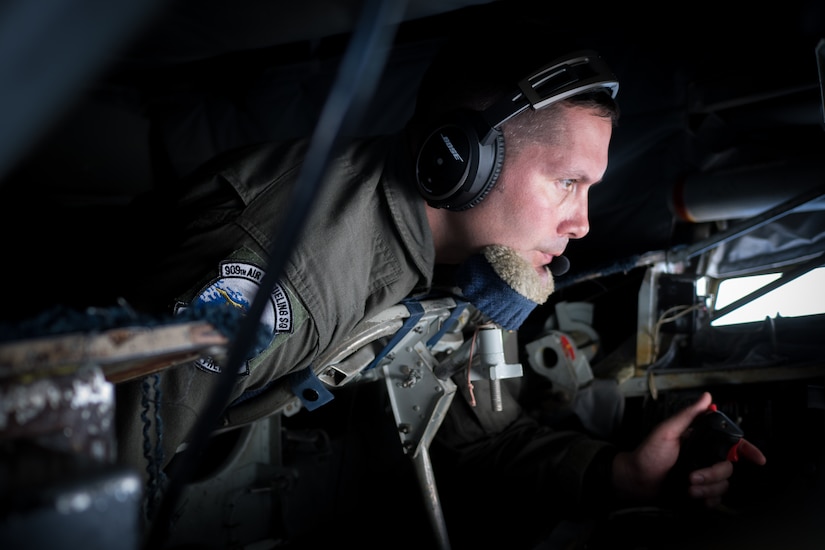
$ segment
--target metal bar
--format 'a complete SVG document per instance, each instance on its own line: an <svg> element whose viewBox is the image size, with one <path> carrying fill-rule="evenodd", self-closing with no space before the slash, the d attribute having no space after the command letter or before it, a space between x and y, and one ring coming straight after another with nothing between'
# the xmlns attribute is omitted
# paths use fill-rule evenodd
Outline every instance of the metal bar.
<svg viewBox="0 0 825 550"><path fill-rule="evenodd" d="M115 383L138 378L205 355L224 355L228 339L205 320L152 327L137 326L116 328L93 334L74 333L26 339L0 344L0 380L24 377L45 377L64 374L70 370L89 364L100 365L108 381Z"/></svg>
<svg viewBox="0 0 825 550"><path fill-rule="evenodd" d="M650 395L662 391L695 388L726 384L744 384L764 382L799 380L825 376L825 362L812 362L811 363L762 366L741 366L717 368L705 367L690 369L667 369L648 371L642 375L633 377L621 383L619 389L625 397L634 397Z"/></svg>
<svg viewBox="0 0 825 550"><path fill-rule="evenodd" d="M755 229L782 217L796 208L815 199L825 195L825 184L822 184L768 210L759 215L733 226L709 238L685 247L669 251L666 256L670 263L678 263L701 254L718 246L723 243L743 235Z"/></svg>
<svg viewBox="0 0 825 550"><path fill-rule="evenodd" d="M418 451L412 458L415 469L425 502L428 507L427 512L432 525L433 532L437 540L438 548L445 550L450 550L450 544L439 496L436 485L434 473L431 462L427 445L421 445Z"/></svg>

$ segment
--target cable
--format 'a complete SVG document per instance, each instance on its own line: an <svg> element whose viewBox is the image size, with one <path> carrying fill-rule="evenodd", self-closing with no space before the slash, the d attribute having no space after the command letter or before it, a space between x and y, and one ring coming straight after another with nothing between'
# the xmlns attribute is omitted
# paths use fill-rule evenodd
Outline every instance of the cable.
<svg viewBox="0 0 825 550"><path fill-rule="evenodd" d="M291 195L292 207L279 227L278 238L274 239L269 261L258 290L246 316L242 319L228 352L227 363L219 374L205 410L194 427L191 442L183 452L169 478L169 484L147 537L145 547L149 550L161 547L166 537L176 504L190 478L214 428L228 403L236 374L254 343L258 325L269 295L277 282L306 221L344 128L355 123L360 116L360 111L374 91L378 77L386 61L396 25L404 11L406 3L398 1L367 0L351 38L338 72L310 141L306 157Z"/></svg>

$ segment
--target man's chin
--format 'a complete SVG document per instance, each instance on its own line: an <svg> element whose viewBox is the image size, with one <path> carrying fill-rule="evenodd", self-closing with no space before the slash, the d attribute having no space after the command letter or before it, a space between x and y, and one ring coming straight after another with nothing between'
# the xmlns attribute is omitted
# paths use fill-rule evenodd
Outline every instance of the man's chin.
<svg viewBox="0 0 825 550"><path fill-rule="evenodd" d="M535 272L544 285L548 281L552 282L553 278L549 265L543 265L534 267Z"/></svg>
<svg viewBox="0 0 825 550"><path fill-rule="evenodd" d="M511 248L499 245L494 245L485 248L484 253L488 261L503 280L511 287L525 297L539 304L543 304L554 291L554 280L552 274L546 266L536 267L519 255L517 251Z"/></svg>

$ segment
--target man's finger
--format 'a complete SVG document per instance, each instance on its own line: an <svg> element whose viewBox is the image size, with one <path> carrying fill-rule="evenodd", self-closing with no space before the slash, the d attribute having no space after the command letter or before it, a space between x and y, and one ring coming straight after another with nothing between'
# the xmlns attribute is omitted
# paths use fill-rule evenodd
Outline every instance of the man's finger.
<svg viewBox="0 0 825 550"><path fill-rule="evenodd" d="M767 461L765 456L760 449L745 439L742 439L739 445L738 452L739 457L745 459L758 465L764 465Z"/></svg>

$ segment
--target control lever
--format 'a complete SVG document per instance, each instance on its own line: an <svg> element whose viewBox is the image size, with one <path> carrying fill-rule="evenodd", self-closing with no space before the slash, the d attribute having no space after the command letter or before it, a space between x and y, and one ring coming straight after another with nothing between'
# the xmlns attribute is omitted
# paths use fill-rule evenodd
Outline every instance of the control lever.
<svg viewBox="0 0 825 550"><path fill-rule="evenodd" d="M680 454L666 481L667 491L675 499L677 504L684 504L683 500L690 472L727 460L733 462L739 461L738 450L743 440L744 432L735 422L717 408L716 404L710 404L708 409L696 417L682 436Z"/></svg>
<svg viewBox="0 0 825 550"><path fill-rule="evenodd" d="M499 412L503 410L501 391L501 379L519 377L523 375L522 364L507 364L504 354L502 328L495 326L479 327L478 339L479 366L482 377L489 379L492 409Z"/></svg>
<svg viewBox="0 0 825 550"><path fill-rule="evenodd" d="M738 461L738 450L744 436L743 430L732 420L722 412L718 410L716 404L711 404L706 411L695 418L683 437L679 460L688 472L726 460L733 462Z"/></svg>

